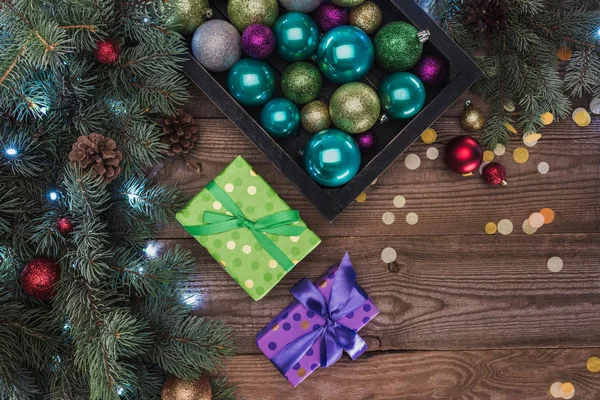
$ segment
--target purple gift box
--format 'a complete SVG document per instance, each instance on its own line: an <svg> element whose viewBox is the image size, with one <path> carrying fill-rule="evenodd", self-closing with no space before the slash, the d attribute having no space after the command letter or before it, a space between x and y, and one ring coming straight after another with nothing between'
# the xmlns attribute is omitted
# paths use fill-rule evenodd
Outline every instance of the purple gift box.
<svg viewBox="0 0 600 400"><path fill-rule="evenodd" d="M259 333L256 340L257 346L286 378L295 387L320 366L326 367L336 362L344 350L354 359L366 351L367 346L357 333L361 329L378 314L378 310L372 301L356 282L356 275L347 252L341 263L333 266L314 285L304 277L290 292L297 298L264 328Z"/></svg>

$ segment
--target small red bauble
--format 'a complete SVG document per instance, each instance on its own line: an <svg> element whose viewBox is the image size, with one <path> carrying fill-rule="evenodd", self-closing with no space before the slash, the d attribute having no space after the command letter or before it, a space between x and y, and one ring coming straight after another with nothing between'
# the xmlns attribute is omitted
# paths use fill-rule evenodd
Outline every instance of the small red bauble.
<svg viewBox="0 0 600 400"><path fill-rule="evenodd" d="M71 220L67 217L62 217L57 220L57 230L64 236L65 236L71 232L72 232L73 228L73 224Z"/></svg>
<svg viewBox="0 0 600 400"><path fill-rule="evenodd" d="M448 168L456 173L467 174L476 170L481 165L483 154L483 149L477 140L470 136L465 135L461 135L452 139L447 145L445 149L444 160Z"/></svg>
<svg viewBox="0 0 600 400"><path fill-rule="evenodd" d="M111 65L117 62L119 58L120 54L120 45L115 40L111 39L107 39L105 40L100 40L96 42L95 57L98 62L105 65Z"/></svg>
<svg viewBox="0 0 600 400"><path fill-rule="evenodd" d="M490 184L495 186L500 185L507 185L506 176L506 170L504 166L499 163L494 162L486 165L483 169L482 174L485 180Z"/></svg>
<svg viewBox="0 0 600 400"><path fill-rule="evenodd" d="M51 300L54 296L54 286L60 279L60 266L54 260L44 257L37 257L28 262L21 273L21 284L26 294L36 299L44 301Z"/></svg>

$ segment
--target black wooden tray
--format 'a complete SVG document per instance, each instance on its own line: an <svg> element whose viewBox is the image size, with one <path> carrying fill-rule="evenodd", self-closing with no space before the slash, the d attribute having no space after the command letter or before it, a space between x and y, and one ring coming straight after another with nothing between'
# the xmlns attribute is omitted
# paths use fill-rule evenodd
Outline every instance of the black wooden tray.
<svg viewBox="0 0 600 400"><path fill-rule="evenodd" d="M227 72L207 72L190 52L183 69L187 75L246 136L267 156L280 171L292 181L326 218L332 221L398 157L474 83L484 74L453 40L412 0L374 0L382 10L384 20L382 25L397 20L409 22L420 31L429 30L431 35L424 47L424 54L434 54L446 59L449 65L449 72L445 83L438 89L428 90L425 107L417 116L409 120L390 120L385 123L375 125L372 129L377 139L377 149L368 154L363 154L361 167L357 175L345 185L337 188L324 188L314 182L304 170L301 152L311 135L302 128L297 136L287 139L273 139L260 125L260 107L243 107L232 98L227 91ZM373 69L362 81L376 89L388 73L375 64ZM227 0L212 0L210 5L214 12L213 18L226 19ZM328 103L329 98L337 86L324 79L321 99ZM280 76L289 63L274 56L268 60ZM283 97L279 81L274 97ZM286 12L280 5L280 15Z"/></svg>

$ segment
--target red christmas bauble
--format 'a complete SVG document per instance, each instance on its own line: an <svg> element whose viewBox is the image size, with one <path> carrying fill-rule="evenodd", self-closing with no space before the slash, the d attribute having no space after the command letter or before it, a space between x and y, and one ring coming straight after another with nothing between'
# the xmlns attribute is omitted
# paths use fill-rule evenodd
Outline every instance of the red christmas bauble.
<svg viewBox="0 0 600 400"><path fill-rule="evenodd" d="M73 224L71 220L67 217L62 217L57 220L57 230L64 236L65 236L71 232L72 232L73 228Z"/></svg>
<svg viewBox="0 0 600 400"><path fill-rule="evenodd" d="M495 186L500 185L507 185L506 176L506 170L504 166L499 163L494 162L486 165L483 169L482 174L485 180L490 184Z"/></svg>
<svg viewBox="0 0 600 400"><path fill-rule="evenodd" d="M476 170L481 165L483 154L483 149L477 140L470 136L465 135L461 135L452 139L447 145L445 149L444 160L448 168L456 173L467 174Z"/></svg>
<svg viewBox="0 0 600 400"><path fill-rule="evenodd" d="M44 257L37 257L28 262L21 273L21 284L26 294L36 299L45 301L53 299L54 293L54 286L60 279L60 266L54 260Z"/></svg>
<svg viewBox="0 0 600 400"><path fill-rule="evenodd" d="M106 39L104 40L100 40L96 42L95 57L98 62L105 65L111 65L117 62L119 58L120 54L120 45L115 40L111 39Z"/></svg>

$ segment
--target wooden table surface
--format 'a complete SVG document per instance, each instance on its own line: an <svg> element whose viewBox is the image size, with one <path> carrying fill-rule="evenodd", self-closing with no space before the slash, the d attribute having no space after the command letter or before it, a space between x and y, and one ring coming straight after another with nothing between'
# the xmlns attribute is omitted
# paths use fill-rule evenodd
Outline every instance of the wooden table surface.
<svg viewBox="0 0 600 400"><path fill-rule="evenodd" d="M196 117L202 134L193 158L204 167L200 175L176 158L157 168L160 181L178 185L191 194L198 192L236 156L242 154L323 240L321 245L282 280L262 301L254 302L193 238L175 223L161 230L160 241L189 248L197 259L198 269L190 288L200 296L196 314L221 319L232 327L238 352L223 371L237 387L238 399L408 399L492 399L497 400L552 399L548 389L555 382L573 382L576 399L600 399L600 374L588 371L586 360L600 354L600 119L594 117L591 125L580 129L570 120L552 124L541 132L544 136L535 147L529 148L529 161L518 165L513 158L513 150L524 145L520 136L514 135L504 155L494 157L506 166L510 184L497 189L484 183L478 173L468 178L448 172L442 161L444 144L461 132L459 117L464 101L468 99L483 107L482 99L466 94L433 125L438 134L436 142L427 146L419 139L368 188L365 201L353 203L336 221L330 224L203 94L195 88L188 108ZM353 362L346 356L330 368L318 370L294 389L258 350L254 343L257 332L293 300L288 290L303 276L313 280L343 256L349 250L361 284L381 310L379 315L360 332L370 347L367 353ZM530 214L548 206L554 211L556 220L531 234L523 232L523 223ZM485 224L510 219L515 229L508 235L485 233ZM419 156L422 164L415 171L407 168L404 161L409 152ZM560 272L551 272L546 263L554 256L562 258L564 265ZM382 261L382 249L394 248L398 259L389 264ZM429 146L439 149L440 157L432 161L425 156ZM400 194L407 200L403 208L394 207L393 199ZM419 222L413 226L406 222L407 213L417 213ZM383 213L392 213L396 220L389 226L382 221ZM537 171L539 162L549 163L547 175ZM574 106L587 106L590 99L574 100Z"/></svg>

